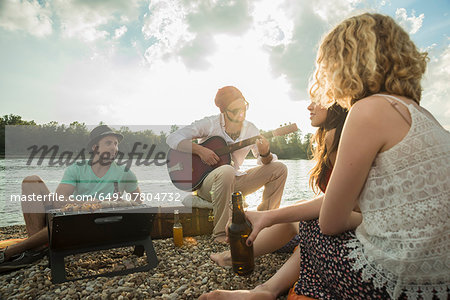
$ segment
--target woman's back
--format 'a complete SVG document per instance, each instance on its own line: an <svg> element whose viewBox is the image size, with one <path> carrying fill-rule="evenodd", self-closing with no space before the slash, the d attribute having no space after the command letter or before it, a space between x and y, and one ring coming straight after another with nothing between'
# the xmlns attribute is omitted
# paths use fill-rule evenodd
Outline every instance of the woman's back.
<svg viewBox="0 0 450 300"><path fill-rule="evenodd" d="M380 95L398 107L398 122L408 122L409 116L404 116L405 108L409 111L411 126L401 140L376 156L359 199L360 208L363 215L363 221L356 231L357 239L348 245L354 248L351 254L356 260L355 266L363 271L363 277L372 278L376 286L386 286L391 296L397 297L405 287L411 293L415 293L418 285L425 283L442 284L442 293L446 293L450 267L442 262L449 262L450 244L449 219L450 179L450 133L443 128L426 112L416 104L407 104L396 97ZM386 145L399 138L390 133L381 133L387 136ZM422 288L423 293L428 292Z"/></svg>

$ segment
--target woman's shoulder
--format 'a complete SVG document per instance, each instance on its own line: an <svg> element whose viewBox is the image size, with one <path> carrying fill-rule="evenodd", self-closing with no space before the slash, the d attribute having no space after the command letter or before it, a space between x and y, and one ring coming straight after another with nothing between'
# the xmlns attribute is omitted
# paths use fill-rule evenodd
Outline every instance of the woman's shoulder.
<svg viewBox="0 0 450 300"><path fill-rule="evenodd" d="M391 107L391 103L398 103L404 105L411 105L409 104L418 105L415 101L406 97L396 95L386 94L374 94L359 100L352 106L350 110L359 110L364 111L368 109L372 110L377 109L383 110L384 109L388 109Z"/></svg>
<svg viewBox="0 0 450 300"><path fill-rule="evenodd" d="M372 109L376 108L380 109L385 107L386 104L390 103L382 98L384 98L383 96L375 95L370 95L370 96L363 98L359 100L354 104L352 106L350 110L351 111L359 110L364 111L368 109Z"/></svg>
<svg viewBox="0 0 450 300"><path fill-rule="evenodd" d="M364 124L381 125L383 124L383 120L387 114L392 113L392 108L390 103L382 97L376 95L372 95L359 100L350 108L349 113L347 119L355 121L359 121Z"/></svg>

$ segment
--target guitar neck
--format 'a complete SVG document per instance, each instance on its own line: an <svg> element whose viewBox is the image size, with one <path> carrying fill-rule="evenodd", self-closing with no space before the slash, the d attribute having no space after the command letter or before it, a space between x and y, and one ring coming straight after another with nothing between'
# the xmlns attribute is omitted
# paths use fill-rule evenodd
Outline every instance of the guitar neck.
<svg viewBox="0 0 450 300"><path fill-rule="evenodd" d="M232 152L237 150L248 146L254 144L259 137L260 136L256 136L251 138L250 138L240 141L236 143L225 146L216 150L215 151L216 154L220 156L225 154L232 153ZM283 127L278 128L272 131L262 134L265 137L269 139L275 136L280 136L285 135L298 130L298 126L294 123Z"/></svg>
<svg viewBox="0 0 450 300"><path fill-rule="evenodd" d="M240 141L236 143L225 146L216 150L215 153L220 156L226 154L231 153L237 150L248 146L254 144L259 137L260 136L256 136L251 138L250 138ZM264 134L263 133L264 137L269 138L273 137L273 132L269 132Z"/></svg>

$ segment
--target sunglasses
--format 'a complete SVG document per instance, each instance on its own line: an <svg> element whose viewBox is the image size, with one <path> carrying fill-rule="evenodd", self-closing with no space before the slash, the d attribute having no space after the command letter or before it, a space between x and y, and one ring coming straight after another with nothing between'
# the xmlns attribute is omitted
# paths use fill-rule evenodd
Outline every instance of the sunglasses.
<svg viewBox="0 0 450 300"><path fill-rule="evenodd" d="M237 108L232 110L226 109L226 111L232 113L234 115L238 114L239 112L248 110L249 106L249 104L246 100L245 102L245 106L243 107Z"/></svg>

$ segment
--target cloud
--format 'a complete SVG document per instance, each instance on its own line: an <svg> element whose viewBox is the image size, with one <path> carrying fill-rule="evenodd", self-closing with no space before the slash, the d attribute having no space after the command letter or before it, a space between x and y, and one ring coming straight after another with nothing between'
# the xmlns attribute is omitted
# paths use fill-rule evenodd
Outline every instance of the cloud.
<svg viewBox="0 0 450 300"><path fill-rule="evenodd" d="M63 36L70 38L77 38L86 42L92 42L101 39L106 39L116 37L107 29L111 26L116 27L132 20L137 19L140 13L139 9L143 0L118 1L120 0L104 1L72 0L55 0L53 4L54 10L58 18Z"/></svg>
<svg viewBox="0 0 450 300"><path fill-rule="evenodd" d="M119 28L118 28L115 30L114 39L117 39L124 35L127 31L127 27L124 25Z"/></svg>
<svg viewBox="0 0 450 300"><path fill-rule="evenodd" d="M422 98L422 105L429 109L438 120L446 129L450 130L450 103L448 100L448 95L450 95L450 45L449 43L450 39L447 39L447 46L439 50L434 47L430 52L431 61L429 62L423 85L424 92Z"/></svg>
<svg viewBox="0 0 450 300"><path fill-rule="evenodd" d="M286 0L279 8L283 10L287 17L283 17L276 9L269 10L266 17L271 23L272 28L276 28L274 32L278 31L279 43L272 44L268 43L265 46L270 55L272 71L275 76L285 76L291 87L290 95L292 99L299 100L304 100L309 98L307 91L308 87L309 79L314 69L314 64L316 56L318 43L322 35L330 28L330 24L333 24L341 20L353 12L357 1L349 1L343 0L335 1L333 6L326 5L326 1L319 1L306 3ZM288 24L284 21L287 18L292 20L292 25Z"/></svg>
<svg viewBox="0 0 450 300"><path fill-rule="evenodd" d="M188 11L186 19L190 31L196 33L224 33L241 35L249 29L252 23L252 19L249 13L249 0L228 0L224 1L210 0L184 0L183 3Z"/></svg>
<svg viewBox="0 0 450 300"><path fill-rule="evenodd" d="M252 23L252 19L249 13L249 1L245 0L212 1L214 0L204 1L183 0L186 11L186 22L189 32L195 35L195 38L182 47L177 54L179 55L187 67L198 70L203 70L211 67L207 59L217 48L214 38L215 35L226 34L240 36L244 35L250 27Z"/></svg>
<svg viewBox="0 0 450 300"><path fill-rule="evenodd" d="M179 1L166 1L160 0L158 1L151 1L149 8L149 13L144 16L144 23L142 29L145 38L153 41L152 45L146 49L144 56L148 64L152 65L153 64L161 59L166 60L173 57L183 46L195 37L187 31L186 16L186 11Z"/></svg>
<svg viewBox="0 0 450 300"><path fill-rule="evenodd" d="M328 0L316 0L311 3L314 12L319 15L328 26L336 24L343 20L351 15L362 13L362 12L355 8L362 2L365 0L338 0L333 2L332 6Z"/></svg>
<svg viewBox="0 0 450 300"><path fill-rule="evenodd" d="M52 32L51 10L49 8L49 4L47 3L42 6L36 0L28 1L20 1L4 0L0 2L0 27L4 28L7 30L12 31L21 30L38 37L44 37L50 35Z"/></svg>
<svg viewBox="0 0 450 300"><path fill-rule="evenodd" d="M332 7L323 0L313 3L309 3L285 0L284 2L267 0L239 0L219 1L215 0L199 1L186 0L166 1L159 0L150 2L149 13L145 16L142 30L146 38L153 43L146 50L144 55L147 62L151 65L161 60L180 59L190 70L204 70L210 68L209 58L218 48L224 46L217 44L215 37L223 34L233 36L244 36L249 32L256 34L261 49L265 49L269 55L274 76L286 76L292 88L292 97L296 99L307 97L308 79L313 70L316 51L316 45L324 31L334 22L349 14L358 1L338 0Z"/></svg>
<svg viewBox="0 0 450 300"><path fill-rule="evenodd" d="M213 36L209 34L202 34L197 36L181 48L178 54L181 58L183 62L189 69L198 70L205 70L212 66L207 60L208 56L212 53L217 49L217 45Z"/></svg>
<svg viewBox="0 0 450 300"><path fill-rule="evenodd" d="M203 70L210 67L207 57L215 52L216 46L213 37L219 34L242 35L251 27L252 19L249 13L250 8L248 0L239 0L217 1L213 0L203 1L192 1L182 0L168 1L159 0L150 2L149 13L145 16L142 31L147 39L155 41L145 52L146 62L153 64L160 59L166 60L171 59L181 59L186 66L194 70Z"/></svg>
<svg viewBox="0 0 450 300"><path fill-rule="evenodd" d="M415 34L421 27L423 22L424 16L424 14L420 14L417 18L415 15L415 11L413 9L411 17L409 17L405 8L398 8L396 11L396 18L399 23L407 32L411 34Z"/></svg>
<svg viewBox="0 0 450 300"><path fill-rule="evenodd" d="M278 2L270 0L264 0L257 5L252 12L252 16L254 20L253 30L257 37L259 43L264 46L274 47L287 44L292 41L294 23L286 7Z"/></svg>

